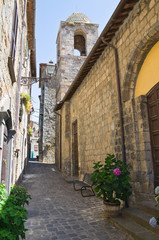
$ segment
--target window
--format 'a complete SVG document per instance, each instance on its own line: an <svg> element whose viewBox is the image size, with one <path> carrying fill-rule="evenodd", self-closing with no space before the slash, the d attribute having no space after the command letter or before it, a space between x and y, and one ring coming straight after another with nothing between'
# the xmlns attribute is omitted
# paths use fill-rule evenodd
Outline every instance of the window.
<svg viewBox="0 0 159 240"><path fill-rule="evenodd" d="M17 4L16 0L15 1L14 7L13 24L12 30L11 41L11 45L10 56L8 58L8 62L9 72L11 77L12 83L16 82L15 74L14 69L15 56L16 48L17 37L18 25L18 17L17 8Z"/></svg>
<svg viewBox="0 0 159 240"><path fill-rule="evenodd" d="M85 35L82 31L78 30L75 32L74 39L74 48L75 52L74 50L74 55L79 56L86 56L86 44Z"/></svg>
<svg viewBox="0 0 159 240"><path fill-rule="evenodd" d="M38 145L34 145L34 151L38 151Z"/></svg>
<svg viewBox="0 0 159 240"><path fill-rule="evenodd" d="M16 46L17 38L18 22L17 6L17 2L15 1L14 11L13 26L12 30L11 43L11 51L10 56L12 57L13 65L14 65L15 58Z"/></svg>

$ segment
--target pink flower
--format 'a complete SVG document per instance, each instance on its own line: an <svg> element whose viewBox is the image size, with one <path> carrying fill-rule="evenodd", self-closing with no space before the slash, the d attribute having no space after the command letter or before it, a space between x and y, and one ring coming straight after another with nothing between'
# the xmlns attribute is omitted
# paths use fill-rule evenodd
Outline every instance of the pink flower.
<svg viewBox="0 0 159 240"><path fill-rule="evenodd" d="M113 174L117 176L118 176L122 173L121 172L119 168L117 168L113 170Z"/></svg>

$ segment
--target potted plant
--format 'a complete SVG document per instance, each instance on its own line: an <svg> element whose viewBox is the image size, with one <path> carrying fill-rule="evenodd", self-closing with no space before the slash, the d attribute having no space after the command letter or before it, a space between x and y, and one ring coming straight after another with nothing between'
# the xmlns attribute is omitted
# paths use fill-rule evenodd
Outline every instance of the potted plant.
<svg viewBox="0 0 159 240"><path fill-rule="evenodd" d="M115 215L119 214L121 201L126 201L127 197L131 195L131 186L129 182L130 182L130 173L128 170L126 165L124 165L122 161L116 159L114 155L108 154L105 160L105 165L100 162L94 163L94 171L92 174L92 179L91 177L92 182L95 187L94 189L97 194L97 197L102 197L104 204L104 208L106 211L106 216Z"/></svg>
<svg viewBox="0 0 159 240"><path fill-rule="evenodd" d="M155 227L159 226L159 216L154 216L156 217L152 217L149 221L150 225L154 228L157 228ZM159 187L158 185L155 189L155 201L157 202L156 206L159 211Z"/></svg>

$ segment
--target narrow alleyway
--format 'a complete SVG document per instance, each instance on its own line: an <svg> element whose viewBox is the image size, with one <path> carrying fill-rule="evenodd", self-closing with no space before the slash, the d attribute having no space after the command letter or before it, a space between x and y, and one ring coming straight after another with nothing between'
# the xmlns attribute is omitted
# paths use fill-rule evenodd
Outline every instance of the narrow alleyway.
<svg viewBox="0 0 159 240"><path fill-rule="evenodd" d="M27 188L32 197L29 206L27 207L28 213L28 221L25 223L28 230L26 234L26 240L129 240L128 236L118 230L105 220L104 219L102 205L102 201L94 197L83 198L79 192L75 192L72 185L64 180L61 174L54 165L51 165L34 162L29 162L28 168L21 185Z"/></svg>

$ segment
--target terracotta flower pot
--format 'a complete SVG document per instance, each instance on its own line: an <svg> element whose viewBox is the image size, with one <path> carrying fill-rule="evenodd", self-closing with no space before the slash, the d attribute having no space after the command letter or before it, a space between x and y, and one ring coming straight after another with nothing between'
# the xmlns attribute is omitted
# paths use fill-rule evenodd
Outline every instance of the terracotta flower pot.
<svg viewBox="0 0 159 240"><path fill-rule="evenodd" d="M104 205L104 213L105 217L114 217L119 215L120 213L120 202L119 204L115 203L107 202L103 201Z"/></svg>

